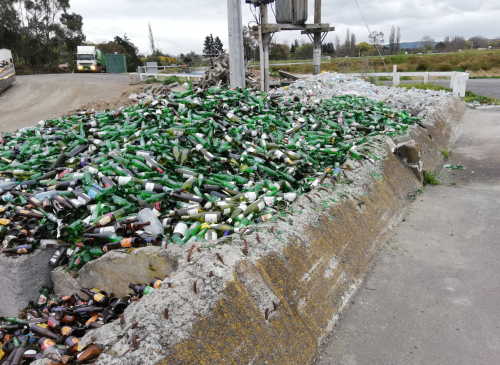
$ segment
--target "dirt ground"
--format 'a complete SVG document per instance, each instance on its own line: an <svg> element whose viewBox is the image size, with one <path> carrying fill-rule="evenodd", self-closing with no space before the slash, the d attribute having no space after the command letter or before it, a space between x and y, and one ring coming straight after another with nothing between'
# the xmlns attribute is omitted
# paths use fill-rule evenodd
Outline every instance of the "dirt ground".
<svg viewBox="0 0 500 365"><path fill-rule="evenodd" d="M127 106L133 104L127 97L133 92L140 92L145 85L129 85L129 75L113 74L52 74L50 75L18 76L16 83L4 92L0 99L0 132L10 132L20 128L34 125L39 121L66 115L77 109L87 108L98 110L115 109L121 106Z"/></svg>

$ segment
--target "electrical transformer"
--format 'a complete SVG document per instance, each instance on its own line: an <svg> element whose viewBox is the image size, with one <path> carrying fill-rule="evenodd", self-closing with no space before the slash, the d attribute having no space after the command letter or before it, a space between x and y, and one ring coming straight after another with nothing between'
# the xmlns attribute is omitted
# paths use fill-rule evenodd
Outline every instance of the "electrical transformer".
<svg viewBox="0 0 500 365"><path fill-rule="evenodd" d="M308 0L276 0L276 17L277 23L292 24L303 24L307 21L308 15Z"/></svg>

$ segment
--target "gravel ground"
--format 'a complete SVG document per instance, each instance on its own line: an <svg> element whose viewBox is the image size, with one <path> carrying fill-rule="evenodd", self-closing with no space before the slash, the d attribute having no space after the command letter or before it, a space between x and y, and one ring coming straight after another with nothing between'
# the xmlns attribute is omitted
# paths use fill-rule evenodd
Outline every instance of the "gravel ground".
<svg viewBox="0 0 500 365"><path fill-rule="evenodd" d="M144 85L129 86L129 76L120 74L51 74L49 75L18 76L16 83L6 90L0 98L0 131L5 132L13 131L19 128L35 125L38 121L67 114L71 111L83 107L101 109L118 107L129 102L128 95L133 92L137 92L142 89Z"/></svg>

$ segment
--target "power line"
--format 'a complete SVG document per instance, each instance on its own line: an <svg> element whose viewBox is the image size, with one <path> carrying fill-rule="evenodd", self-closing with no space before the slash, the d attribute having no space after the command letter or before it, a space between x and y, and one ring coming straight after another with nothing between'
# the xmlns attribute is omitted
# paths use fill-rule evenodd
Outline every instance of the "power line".
<svg viewBox="0 0 500 365"><path fill-rule="evenodd" d="M357 0L355 0L355 1L360 12L367 28L369 32L369 37L370 37L372 33L371 33L370 29L362 12ZM389 74L389 71L386 64L385 63L384 58L383 58L376 42L373 42L386 69Z"/></svg>

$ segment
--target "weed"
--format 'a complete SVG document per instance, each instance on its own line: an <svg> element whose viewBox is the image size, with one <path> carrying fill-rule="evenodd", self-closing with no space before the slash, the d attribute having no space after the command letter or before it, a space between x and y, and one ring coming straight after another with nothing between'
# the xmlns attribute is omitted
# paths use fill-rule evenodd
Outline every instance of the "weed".
<svg viewBox="0 0 500 365"><path fill-rule="evenodd" d="M391 57L391 62L394 64L402 64L407 62L408 57L406 57L402 51L399 51L395 56Z"/></svg>
<svg viewBox="0 0 500 365"><path fill-rule="evenodd" d="M464 101L468 103L471 103L475 101L481 104L487 104L500 105L500 99L499 99L488 97L481 95L477 95L468 89L465 93L465 96Z"/></svg>
<svg viewBox="0 0 500 365"><path fill-rule="evenodd" d="M428 171L424 171L424 180L423 182L424 186L429 185L435 186L440 184L440 183L432 173Z"/></svg>
<svg viewBox="0 0 500 365"><path fill-rule="evenodd" d="M166 78L163 80L163 85L169 85L176 82L180 83L180 81L179 77L175 76L171 76Z"/></svg>
<svg viewBox="0 0 500 365"><path fill-rule="evenodd" d="M380 76L379 79L379 81L392 81L391 78L383 76Z"/></svg>
<svg viewBox="0 0 500 365"><path fill-rule="evenodd" d="M144 81L146 84L150 84L154 83L158 81L156 78L149 78Z"/></svg>
<svg viewBox="0 0 500 365"><path fill-rule="evenodd" d="M403 76L402 75L401 80L412 80L412 78L408 76Z"/></svg>
<svg viewBox="0 0 500 365"><path fill-rule="evenodd" d="M446 150L445 149L441 150L441 151L445 159L450 157L450 153Z"/></svg>
<svg viewBox="0 0 500 365"><path fill-rule="evenodd" d="M270 75L271 77L281 79L281 78L280 74L276 71L270 71Z"/></svg>

